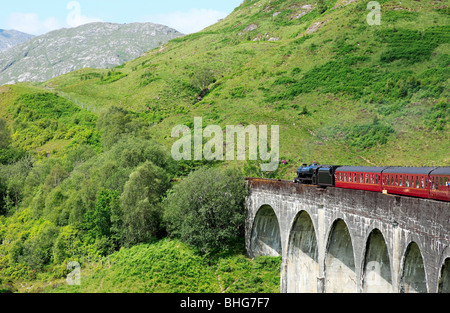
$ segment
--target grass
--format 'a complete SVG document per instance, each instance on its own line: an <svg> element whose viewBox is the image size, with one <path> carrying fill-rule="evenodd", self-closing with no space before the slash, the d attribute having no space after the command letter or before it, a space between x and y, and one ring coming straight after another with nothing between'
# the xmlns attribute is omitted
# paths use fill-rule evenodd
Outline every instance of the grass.
<svg viewBox="0 0 450 313"><path fill-rule="evenodd" d="M86 69L62 76L43 84L64 92L88 105L99 109L113 105L148 114L157 126L152 135L169 148L175 140L169 136L174 125L192 123L194 116L204 116L205 123L220 125L281 125L281 154L288 160L293 172L298 164L314 159L326 163L370 165L366 160L376 164L413 166L417 164L417 158L404 157L408 153L420 153L422 163L433 163L448 165L450 161L445 152L449 145L440 144L442 138L448 138L448 124L441 123L438 130L431 125L433 102L446 98L448 78L448 25L446 15L429 4L424 4L420 7L413 1L403 1L400 10L391 2L383 3L385 22L379 27L370 27L365 22L365 7L355 3L332 10L337 1L326 1L327 11L319 16L315 9L298 19L292 19L301 9L303 2L282 1L274 2L246 2L225 19L202 32L179 38L135 60L121 66L117 81L102 84L98 75L108 76L108 71ZM209 86L210 91L201 101L197 100L198 90L191 86L192 76L197 68L205 64L206 59L208 67L215 73L216 81ZM379 142L379 131L367 131L366 140L357 145L346 139L355 137L358 131L370 126L374 119L378 119L383 135ZM308 28L316 21L327 22L315 32L307 33ZM245 28L253 23L259 27L244 34ZM278 37L278 41L266 41L271 37ZM409 143L412 137L416 143L413 147ZM437 150L426 149L429 144ZM389 156L385 159L379 149ZM412 149L403 154L402 149ZM88 76L90 80L79 79Z"/></svg>
<svg viewBox="0 0 450 313"><path fill-rule="evenodd" d="M106 257L101 264L97 261L94 265L85 265L82 270L81 285L77 286L70 286L62 281L45 288L43 292L70 293L221 293L277 293L281 290L279 286L281 258L261 257L252 260L239 253L231 253L227 255L199 255L180 241L167 239L150 245L146 244L123 249L109 257L110 266Z"/></svg>

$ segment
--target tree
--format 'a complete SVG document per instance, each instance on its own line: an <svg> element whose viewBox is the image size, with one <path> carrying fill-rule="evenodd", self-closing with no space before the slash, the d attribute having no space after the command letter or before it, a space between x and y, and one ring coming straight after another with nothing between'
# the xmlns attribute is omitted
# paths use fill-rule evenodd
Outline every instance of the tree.
<svg viewBox="0 0 450 313"><path fill-rule="evenodd" d="M78 234L76 230L73 226L69 225L69 226L62 227L52 249L54 261L57 265L69 259L79 255L80 251L81 242L78 237Z"/></svg>
<svg viewBox="0 0 450 313"><path fill-rule="evenodd" d="M7 148L11 140L10 133L7 126L6 122L7 121L2 118L0 118L0 149L4 149Z"/></svg>
<svg viewBox="0 0 450 313"><path fill-rule="evenodd" d="M199 90L196 101L200 101L210 92L209 85L216 82L215 74L213 70L207 67L202 66L204 67L199 67L196 71L192 73L190 84L190 85L198 90Z"/></svg>
<svg viewBox="0 0 450 313"><path fill-rule="evenodd" d="M170 186L170 179L164 170L151 162L147 161L136 169L130 176L129 180L125 185L124 190L120 199L122 219L122 240L125 246L152 241L156 237L160 234L161 230L160 224L161 220L161 204L162 200Z"/></svg>
<svg viewBox="0 0 450 313"><path fill-rule="evenodd" d="M119 204L119 193L105 189L100 191L97 197L95 206L92 210L88 210L85 215L85 227L90 237L94 239L99 239L103 237L111 237L111 226L112 228L111 217L112 213Z"/></svg>
<svg viewBox="0 0 450 313"><path fill-rule="evenodd" d="M7 194L7 189L3 182L5 181L0 172L0 215L4 215L9 212L8 211L6 207L5 198Z"/></svg>
<svg viewBox="0 0 450 313"><path fill-rule="evenodd" d="M127 126L131 121L131 117L126 110L116 107L110 107L104 112L100 114L97 124L97 128L102 132L102 139L103 147L108 150L120 139L123 134L127 132Z"/></svg>
<svg viewBox="0 0 450 313"><path fill-rule="evenodd" d="M45 265L49 263L51 260L53 244L58 236L58 228L54 225L48 221L43 223L38 233L34 236L25 241L23 248L23 259L31 268L39 270Z"/></svg>
<svg viewBox="0 0 450 313"><path fill-rule="evenodd" d="M18 161L13 164L7 165L9 166L0 167L0 176L4 182L3 184L6 189L4 200L5 201L4 210L10 212L14 208L18 210L19 205L23 197L23 192L26 179L33 166L33 160L29 157L24 157Z"/></svg>
<svg viewBox="0 0 450 313"><path fill-rule="evenodd" d="M317 7L319 14L323 14L326 10L327 8L324 3L324 0L318 0L317 5Z"/></svg>
<svg viewBox="0 0 450 313"><path fill-rule="evenodd" d="M233 170L224 170L216 168L202 168L192 173L188 177L173 188L173 192L169 195L165 204L164 220L167 225L167 229L170 235L174 236L202 251L218 248L226 248L233 240L242 235L245 217L244 202L247 191L245 181L240 172Z"/></svg>
<svg viewBox="0 0 450 313"><path fill-rule="evenodd" d="M213 70L207 67L202 66L204 67L200 67L194 72L193 73L191 79L191 85L196 88L200 89L200 91L202 91L206 89L210 84L215 82L215 74Z"/></svg>

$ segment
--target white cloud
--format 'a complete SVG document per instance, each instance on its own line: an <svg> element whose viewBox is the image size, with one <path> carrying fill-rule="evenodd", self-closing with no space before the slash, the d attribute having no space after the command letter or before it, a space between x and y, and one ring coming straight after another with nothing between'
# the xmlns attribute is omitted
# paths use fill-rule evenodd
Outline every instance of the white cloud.
<svg viewBox="0 0 450 313"><path fill-rule="evenodd" d="M72 10L68 15L66 20L67 24L71 27L77 27L86 24L96 22L102 22L101 18L91 17L85 16L81 14L81 6L79 2L77 1L72 1L67 4L67 10Z"/></svg>
<svg viewBox="0 0 450 313"><path fill-rule="evenodd" d="M173 28L185 34L194 33L200 31L209 26L215 23L220 19L224 18L228 15L227 13L214 10L210 9L199 9L193 8L186 12L182 12L178 11L165 14L159 14L151 15L147 16L146 21L165 25Z"/></svg>
<svg viewBox="0 0 450 313"><path fill-rule="evenodd" d="M42 21L36 13L11 13L6 22L6 26L11 29L17 30L26 33L36 35L47 33L47 32L61 28L60 24L55 17L50 17Z"/></svg>

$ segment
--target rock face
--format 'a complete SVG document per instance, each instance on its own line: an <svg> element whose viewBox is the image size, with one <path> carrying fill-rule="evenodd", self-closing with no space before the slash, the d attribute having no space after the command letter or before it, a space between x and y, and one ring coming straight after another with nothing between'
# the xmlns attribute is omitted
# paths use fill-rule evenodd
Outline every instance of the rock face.
<svg viewBox="0 0 450 313"><path fill-rule="evenodd" d="M182 36L180 32L166 26L150 23L117 24L107 23L91 23L75 28L57 30L35 38L0 53L0 85L28 81L45 81L57 76L82 68L90 67L99 68L108 68L120 65L127 61L137 58L145 52L161 45L172 39Z"/></svg>
<svg viewBox="0 0 450 313"><path fill-rule="evenodd" d="M14 30L6 30L0 29L0 52L6 51L7 50L17 45L27 41L34 37L35 36L31 35Z"/></svg>

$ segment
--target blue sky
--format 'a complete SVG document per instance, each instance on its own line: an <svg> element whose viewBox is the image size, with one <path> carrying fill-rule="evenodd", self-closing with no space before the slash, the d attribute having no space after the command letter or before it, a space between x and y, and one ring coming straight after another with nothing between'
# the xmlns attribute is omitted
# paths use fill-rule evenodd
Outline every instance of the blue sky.
<svg viewBox="0 0 450 313"><path fill-rule="evenodd" d="M235 9L243 0L123 0L41 0L18 0L14 1L2 1L0 12L0 29L14 29L35 35L43 34L49 31L65 27L75 27L86 23L99 21L117 23L150 22L167 25L187 34L199 31L225 17Z"/></svg>

